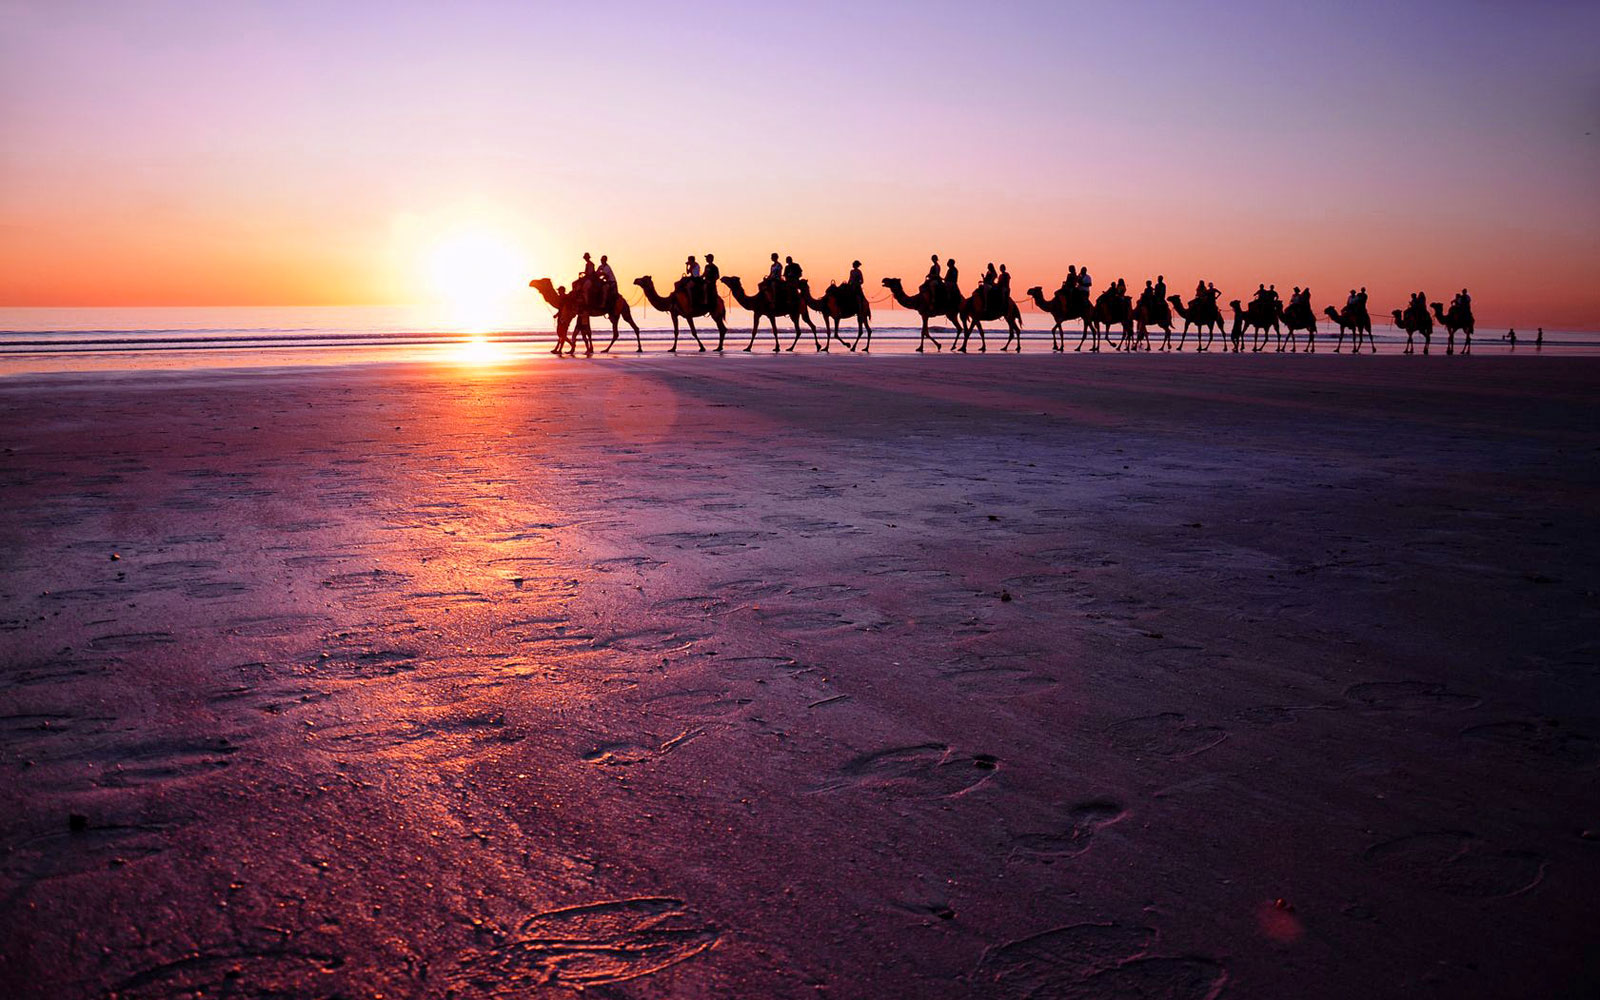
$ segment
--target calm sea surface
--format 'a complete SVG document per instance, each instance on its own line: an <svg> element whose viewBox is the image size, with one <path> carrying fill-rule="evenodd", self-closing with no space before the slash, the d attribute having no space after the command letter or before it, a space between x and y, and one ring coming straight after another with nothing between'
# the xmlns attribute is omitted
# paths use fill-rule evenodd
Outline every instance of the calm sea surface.
<svg viewBox="0 0 1600 1000"><path fill-rule="evenodd" d="M46 372L171 368L305 366L409 360L487 362L510 361L548 351L553 343L550 309L528 303L489 325L465 324L438 307L316 307L0 308L0 376ZM1600 333L1546 330L1543 350L1536 351L1531 330L1520 331L1516 350L1503 340L1504 328L1480 331L1474 342L1474 354L1502 356L1600 354ZM906 353L916 346L919 322L915 315L898 309L874 309L874 353ZM634 309L646 352L661 352L671 345L671 320L643 305ZM1023 312L1025 351L1048 352L1050 320L1036 311ZM729 348L742 349L749 341L751 315L736 308L730 311ZM1399 353L1405 336L1385 325L1375 330L1380 353ZM614 351L631 353L636 345L625 323ZM1319 324L1319 351L1332 348L1331 323ZM609 324L596 324L597 350L610 340ZM990 327L991 349L1004 342L1004 325ZM715 347L715 328L699 324L708 347ZM1078 343L1077 323L1068 323L1068 351ZM772 334L764 330L756 349L771 350ZM812 335L805 329L798 350L812 350ZM791 344L794 330L780 328L784 348ZM1444 351L1443 331L1434 336L1435 354ZM844 337L855 340L855 323L846 320ZM679 349L696 347L685 329ZM948 329L935 334L948 345Z"/></svg>

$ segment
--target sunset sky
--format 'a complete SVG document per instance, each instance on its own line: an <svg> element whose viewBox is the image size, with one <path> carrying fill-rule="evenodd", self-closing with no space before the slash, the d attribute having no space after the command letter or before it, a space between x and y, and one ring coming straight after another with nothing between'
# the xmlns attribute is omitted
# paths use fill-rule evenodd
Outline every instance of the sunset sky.
<svg viewBox="0 0 1600 1000"><path fill-rule="evenodd" d="M1471 286L1482 322L1600 328L1600 4L1592 2L1150 3L543 4L531 2L99 2L0 0L0 305L409 303L434 297L455 246L489 246L482 277L521 296L531 275L571 276L583 250L610 253L625 284L638 274L675 277L686 253L716 252L725 273L757 274L770 250L796 255L815 277L839 276L860 256L870 278L921 275L931 252L955 256L973 278L987 261L1007 262L1022 287L1058 283L1068 263L1088 262L1098 279L1165 276L1179 290L1204 275L1232 295L1263 281L1312 285L1319 307L1364 283L1384 309L1418 287L1437 299Z"/></svg>

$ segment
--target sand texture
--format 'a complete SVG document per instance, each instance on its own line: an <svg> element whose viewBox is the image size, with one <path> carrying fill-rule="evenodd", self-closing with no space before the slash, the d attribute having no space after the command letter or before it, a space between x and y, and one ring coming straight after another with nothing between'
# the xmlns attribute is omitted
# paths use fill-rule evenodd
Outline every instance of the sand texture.
<svg viewBox="0 0 1600 1000"><path fill-rule="evenodd" d="M0 995L55 997L915 997L1088 998L1593 996L1600 985L1600 530L1600 360L1021 356L1017 358L666 358L530 363L508 370L426 366L8 379L0 396Z"/></svg>

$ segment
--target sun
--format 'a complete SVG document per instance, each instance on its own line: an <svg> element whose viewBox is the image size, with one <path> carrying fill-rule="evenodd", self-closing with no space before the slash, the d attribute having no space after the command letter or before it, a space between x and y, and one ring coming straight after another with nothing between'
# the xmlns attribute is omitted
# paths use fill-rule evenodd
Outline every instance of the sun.
<svg viewBox="0 0 1600 1000"><path fill-rule="evenodd" d="M489 231L473 230L451 234L439 240L428 253L425 270L432 295L448 308L451 323L468 332L484 332L507 323L520 293L525 291L527 264L526 255L509 239Z"/></svg>

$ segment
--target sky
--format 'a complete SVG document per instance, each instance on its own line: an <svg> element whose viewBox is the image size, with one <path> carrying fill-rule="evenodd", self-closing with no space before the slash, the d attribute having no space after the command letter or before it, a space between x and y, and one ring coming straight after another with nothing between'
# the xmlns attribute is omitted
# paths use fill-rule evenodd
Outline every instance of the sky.
<svg viewBox="0 0 1600 1000"><path fill-rule="evenodd" d="M1600 329L1600 61L1592 55L1600 4L1590 2L1226 2L1070 3L546 4L538 2L0 0L0 305L254 305L424 302L448 292L440 273L467 267L506 294L526 295L527 276L571 277L584 250L609 253L622 279L677 276L686 253L715 252L725 274L759 274L770 251L795 255L813 278L841 277L858 257L873 285L884 275L919 278L931 253L956 257L969 277L991 261L1008 263L1017 288L1058 285L1069 263L1087 263L1099 281L1165 276L1175 290L1204 277L1242 298L1261 281L1311 287L1319 307L1364 284L1384 311L1418 288L1439 299L1470 286L1481 323Z"/></svg>

